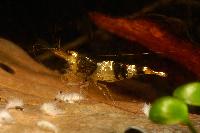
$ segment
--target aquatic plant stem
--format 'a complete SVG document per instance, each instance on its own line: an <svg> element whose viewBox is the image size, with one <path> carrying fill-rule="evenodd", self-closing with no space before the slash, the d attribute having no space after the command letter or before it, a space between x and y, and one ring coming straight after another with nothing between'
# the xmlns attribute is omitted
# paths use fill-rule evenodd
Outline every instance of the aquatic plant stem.
<svg viewBox="0 0 200 133"><path fill-rule="evenodd" d="M189 119L186 123L186 124L192 133L198 133L194 126L193 125Z"/></svg>

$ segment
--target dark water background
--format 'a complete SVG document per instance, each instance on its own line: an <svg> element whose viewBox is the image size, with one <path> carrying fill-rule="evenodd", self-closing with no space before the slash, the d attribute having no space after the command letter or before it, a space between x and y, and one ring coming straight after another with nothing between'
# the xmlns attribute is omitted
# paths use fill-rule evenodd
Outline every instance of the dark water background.
<svg viewBox="0 0 200 133"><path fill-rule="evenodd" d="M95 57L99 60L107 60L114 57L102 57L98 55L107 55L136 54L123 60L124 57L116 56L115 60L122 60L126 63L132 64L136 63L142 65L148 65L158 70L163 70L169 73L169 78L167 79L151 76L145 76L137 77L137 80L144 83L151 84L160 91L159 89L163 88L167 90L183 83L196 80L195 76L189 72L182 66L168 59L161 57L157 53L152 53L135 42L130 42L121 38L117 37L99 29L93 25L88 16L88 12L97 11L113 16L122 17L133 17L145 7L150 7L152 9L140 15L151 17L160 20L161 25L166 25L171 32L173 34L184 39L192 41L195 45L199 45L200 41L200 2L197 0L120 0L84 0L40 1L27 1L25 2L9 0L2 0L0 3L0 36L6 38L15 42L29 53L32 57L45 64L53 69L56 69L62 72L62 68L67 66L64 62L54 57L49 60L37 58L44 52L41 52L40 47L50 48L55 47L67 47L68 44L77 40L78 38L86 36L87 39L78 45L70 48L80 51L80 52L89 56ZM146 52L151 54L147 55L144 55ZM177 30L173 30L175 26Z"/></svg>
<svg viewBox="0 0 200 133"><path fill-rule="evenodd" d="M189 36L193 41L198 42L200 41L200 5L198 0L162 0L162 4L158 1L152 0L108 0L66 0L62 0L57 2L53 1L25 1L27 2L8 0L2 0L0 3L0 13L1 17L0 26L0 35L7 38L19 43L22 47L28 50L37 39L43 39L51 45L57 43L58 39L61 39L61 45L68 41L73 40L82 35L87 34L93 31L92 24L88 18L88 12L93 11L99 11L114 16L120 16L124 17L133 15L139 11L143 8L149 5L160 5L145 14L150 14L163 15L179 19L186 25L187 32L189 32Z"/></svg>

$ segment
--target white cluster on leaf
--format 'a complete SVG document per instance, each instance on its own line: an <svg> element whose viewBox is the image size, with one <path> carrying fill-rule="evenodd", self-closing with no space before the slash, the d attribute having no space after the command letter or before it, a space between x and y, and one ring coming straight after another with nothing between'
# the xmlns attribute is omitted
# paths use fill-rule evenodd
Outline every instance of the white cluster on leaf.
<svg viewBox="0 0 200 133"><path fill-rule="evenodd" d="M149 117L150 107L151 109L151 104L149 103L150 104L144 103L144 105L142 109L142 110L145 115L145 116Z"/></svg>
<svg viewBox="0 0 200 133"><path fill-rule="evenodd" d="M40 108L40 110L44 112L44 113L52 116L61 115L65 113L64 110L61 109L57 107L55 103L54 103L48 102L50 103L43 103Z"/></svg>
<svg viewBox="0 0 200 133"><path fill-rule="evenodd" d="M5 124L13 124L14 123L14 119L11 115L7 110L1 110L0 113L0 125Z"/></svg>
<svg viewBox="0 0 200 133"><path fill-rule="evenodd" d="M41 128L42 129L54 132L54 133L58 133L58 127L56 126L52 123L48 121L44 120L41 120L37 122L37 126Z"/></svg>
<svg viewBox="0 0 200 133"><path fill-rule="evenodd" d="M13 99L9 99L7 104L6 105L5 109L13 109L18 107L23 108L24 104L22 99L15 98Z"/></svg>
<svg viewBox="0 0 200 133"><path fill-rule="evenodd" d="M67 103L74 103L79 101L84 100L84 96L78 93L72 92L74 93L64 93L60 92L56 95L56 99L62 101L66 102Z"/></svg>

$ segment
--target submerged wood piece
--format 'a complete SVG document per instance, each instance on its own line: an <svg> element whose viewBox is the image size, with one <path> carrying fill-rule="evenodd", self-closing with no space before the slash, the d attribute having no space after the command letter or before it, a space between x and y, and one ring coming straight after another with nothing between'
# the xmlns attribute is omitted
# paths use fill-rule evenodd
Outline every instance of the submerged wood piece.
<svg viewBox="0 0 200 133"><path fill-rule="evenodd" d="M46 120L56 125L59 129L59 133L63 133L67 132L74 133L80 132L81 133L95 132L96 133L115 132L122 133L131 126L137 126L143 128L149 132L177 132L175 131L187 132L189 131L186 126L179 125L177 126L172 126L160 125L154 124L150 121L142 114L142 110L143 102L139 101L133 101L127 102L122 99L119 101L115 101L117 107L124 110L117 109L112 106L112 101L107 101L102 97L102 93L97 91L91 87L89 90L93 92L88 92L91 98L86 102L72 104L58 103L66 113L60 116L53 117L44 114L39 110L41 103L47 102L54 101L54 98L58 91L79 91L80 88L66 86L67 82L62 82L59 74L53 72L36 62L31 58L22 50L13 43L4 39L0 39L0 98L1 96L0 105L0 109L3 109L5 106L4 98L6 100L12 97L16 97L24 100L24 110L22 111L13 109L9 111L12 116L15 120L15 123L7 125L2 124L0 128L1 128L1 133L49 133L49 131L37 127L36 123L41 120ZM196 127L199 128L198 122L200 118L199 116L194 116L193 119ZM94 102L95 100L103 103ZM103 104L105 103L110 104L110 105Z"/></svg>
<svg viewBox="0 0 200 133"><path fill-rule="evenodd" d="M184 66L190 71L193 72L200 80L200 48L194 46L191 42L177 38L169 33L165 30L161 28L158 24L148 19L134 19L118 18L114 18L107 16L103 14L94 12L95 13L90 13L90 18L94 21L96 25L105 30L127 39L133 41L139 42L140 44L156 53L171 59L179 63Z"/></svg>
<svg viewBox="0 0 200 133"><path fill-rule="evenodd" d="M68 132L73 133L123 133L128 128L132 126L139 127L145 130L149 133L174 133L178 132L189 133L188 127L181 125L170 125L172 126L152 124L152 122L147 119L144 115L139 115L125 112L125 111L117 109L111 106L100 103L96 104L67 104L63 106L66 113L60 116L54 117L42 114L37 108L36 106L25 106L24 112L13 110L10 111L11 115L15 118L16 122L15 124L1 126L1 133L13 133L13 131L16 133L51 133L47 130L44 130L36 125L37 122L41 120L45 120L50 122L54 124L58 129L58 133L64 133ZM196 125L200 119L196 117L195 126L199 129L197 125Z"/></svg>
<svg viewBox="0 0 200 133"><path fill-rule="evenodd" d="M65 85L60 79L60 75L48 69L35 61L25 52L23 50L13 43L9 41L4 39L0 39L0 97L3 99L7 99L13 97L17 97L21 98L27 102L25 103L29 103L33 104L44 101L45 100L53 99L58 92L61 91L67 90L66 86Z"/></svg>

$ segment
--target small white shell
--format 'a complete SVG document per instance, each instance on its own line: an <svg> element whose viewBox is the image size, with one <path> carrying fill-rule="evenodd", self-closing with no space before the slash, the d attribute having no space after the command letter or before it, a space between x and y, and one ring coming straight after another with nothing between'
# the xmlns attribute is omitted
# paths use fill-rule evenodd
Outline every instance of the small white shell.
<svg viewBox="0 0 200 133"><path fill-rule="evenodd" d="M7 104L6 105L5 109L12 109L18 107L19 107L23 108L24 104L22 99L16 98L12 99L9 99Z"/></svg>
<svg viewBox="0 0 200 133"><path fill-rule="evenodd" d="M58 133L58 127L51 123L51 122L45 120L41 120L37 122L37 126L41 128L42 129L54 132L54 133Z"/></svg>
<svg viewBox="0 0 200 133"><path fill-rule="evenodd" d="M142 110L145 115L145 116L149 117L149 113L151 106L150 102L149 104L145 103L144 104L144 105L142 109Z"/></svg>
<svg viewBox="0 0 200 133"><path fill-rule="evenodd" d="M40 108L40 110L49 115L53 116L60 115L65 113L64 110L61 109L57 107L55 103L48 102L50 103L43 103Z"/></svg>
<svg viewBox="0 0 200 133"><path fill-rule="evenodd" d="M11 115L7 110L1 110L0 113L0 122L1 126L3 124L13 124L14 123L14 119Z"/></svg>
<svg viewBox="0 0 200 133"><path fill-rule="evenodd" d="M67 103L74 103L79 101L84 100L84 99L83 95L82 95L78 93L72 92L74 93L64 93L60 92L56 95L56 99L62 101L66 102Z"/></svg>

